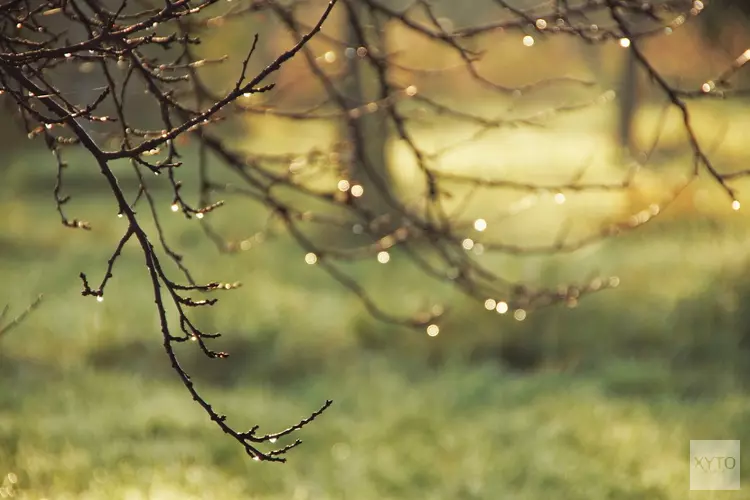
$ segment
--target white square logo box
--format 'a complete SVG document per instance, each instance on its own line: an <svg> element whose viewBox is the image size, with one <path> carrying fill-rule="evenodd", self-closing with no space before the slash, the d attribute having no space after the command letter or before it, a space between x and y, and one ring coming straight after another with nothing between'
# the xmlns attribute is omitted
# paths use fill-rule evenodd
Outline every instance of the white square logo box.
<svg viewBox="0 0 750 500"><path fill-rule="evenodd" d="M690 440L690 490L740 490L740 440Z"/></svg>

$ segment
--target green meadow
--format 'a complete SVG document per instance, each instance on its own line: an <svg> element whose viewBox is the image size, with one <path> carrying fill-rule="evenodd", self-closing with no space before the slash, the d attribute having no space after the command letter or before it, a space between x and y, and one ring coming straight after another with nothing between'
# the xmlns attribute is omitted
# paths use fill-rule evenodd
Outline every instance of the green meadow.
<svg viewBox="0 0 750 500"><path fill-rule="evenodd" d="M205 396L235 425L272 432L293 424L330 398L334 406L296 436L305 442L282 464L256 463L217 429L184 390L164 354L142 255L134 244L126 247L101 302L81 296L80 271L97 284L124 226L93 165L72 152L67 191L73 196L68 215L91 221L93 232L62 228L53 203L54 165L47 151L27 150L4 156L0 195L0 300L18 314L41 292L46 298L21 326L0 338L0 498L63 500L114 499L235 499L282 500L370 499L663 500L747 498L740 492L689 492L689 441L695 439L741 439L750 446L750 269L748 262L750 194L739 211L704 177L657 218L636 230L564 255L524 257L487 256L487 264L504 275L546 285L582 280L594 274L619 277L620 287L584 298L576 308L554 307L530 312L524 321L485 310L447 285L425 277L396 249L387 265L373 261L345 267L383 307L404 315L441 302L449 310L437 336L374 321L353 295L304 259L304 253L282 232L240 254L221 255L204 236L198 224L171 213L167 182L153 184L166 234L199 281L242 281L243 288L220 293L217 306L194 313L201 326L224 333L213 345L230 353L228 360L206 360L193 344L178 347L184 364ZM525 161L531 172L573 173L593 154L592 179L618 176L603 129L607 116L581 123L565 116L553 132L500 132L455 157L482 169L497 165L490 144L504 149L502 168L511 169ZM692 166L687 154L673 156L643 174L651 186L640 194L595 195L560 206L545 198L507 223L507 237L543 241L564 218L579 218L584 235L593 212L605 220L650 206L649 194ZM262 228L265 220L259 208L238 200L207 216L230 237L243 238ZM727 169L740 169L747 159L740 125L727 132L718 158ZM492 228L495 204L518 201L509 194L479 196L471 214L485 215ZM712 136L714 113L697 111L707 138ZM438 143L458 132L424 129ZM132 178L123 164L117 173L132 192ZM192 152L183 169L189 193ZM406 166L398 172L405 191L410 173ZM748 489L750 478L745 460L741 475ZM394 146L394 159L405 153Z"/></svg>

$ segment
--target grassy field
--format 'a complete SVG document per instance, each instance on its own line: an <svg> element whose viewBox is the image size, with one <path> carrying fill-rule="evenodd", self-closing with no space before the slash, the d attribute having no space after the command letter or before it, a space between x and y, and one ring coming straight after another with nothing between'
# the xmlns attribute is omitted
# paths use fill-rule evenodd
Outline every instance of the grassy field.
<svg viewBox="0 0 750 500"><path fill-rule="evenodd" d="M306 442L282 465L254 463L212 425L180 385L163 352L142 261L136 248L127 247L102 304L80 296L79 272L85 271L96 283L124 225L111 201L84 172L71 185L73 215L91 219L94 232L65 230L55 218L48 153L30 153L9 158L0 193L0 272L4 285L1 300L19 310L41 292L47 297L38 311L0 342L0 496L27 499L321 499L666 499L747 498L740 492L689 492L689 447L690 439L750 439L750 402L748 398L750 322L746 304L750 296L747 261L750 226L707 186L710 209L657 221L636 232L572 254L549 259L497 260L495 264L543 282L567 281L595 272L620 275L622 287L588 298L576 309L554 308L532 313L523 323L488 312L404 265L396 251L386 273L375 262L353 270L383 305L414 307L440 299L454 310L436 338L378 323L368 317L356 299L303 260L304 252L283 237L236 256L218 255L194 223L179 220L168 233L200 280L241 280L245 287L223 295L217 307L198 316L203 326L225 332L216 345L232 354L229 360L208 362L190 345L179 351L206 396L237 425L275 431L300 419L330 397L334 407L299 436ZM223 223L227 229L249 234L259 226L252 213L231 205ZM168 193L164 193L162 217L170 217ZM535 217L542 223L548 215L542 209ZM742 479L750 481L745 464Z"/></svg>

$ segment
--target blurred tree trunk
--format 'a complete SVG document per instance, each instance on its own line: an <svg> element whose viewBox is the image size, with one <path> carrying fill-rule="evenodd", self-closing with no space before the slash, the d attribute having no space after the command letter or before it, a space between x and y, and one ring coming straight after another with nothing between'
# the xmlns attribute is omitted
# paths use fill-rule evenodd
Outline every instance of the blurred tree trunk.
<svg viewBox="0 0 750 500"><path fill-rule="evenodd" d="M374 55L384 54L386 49L384 28L382 20L363 5L355 1L347 3L348 16L346 30L347 46L356 52L348 51L347 64L348 75L345 81L343 90L353 114L342 132L343 137L351 146L353 155L349 173L352 186L359 183L364 189L364 194L358 201L368 209L384 215L391 211L386 199L393 195L392 179L388 167L387 151L388 129L387 113L381 101L387 96L388 90L381 88L378 71L362 52L361 37L366 37L368 47L379 52Z"/></svg>
<svg viewBox="0 0 750 500"><path fill-rule="evenodd" d="M632 50L629 50L625 58L619 82L618 94L619 98L618 121L619 132L618 137L618 145L625 156L631 156L636 153L636 147L633 136L634 130L634 119L639 105L638 100L637 63Z"/></svg>
<svg viewBox="0 0 750 500"><path fill-rule="evenodd" d="M613 133L615 144L622 159L627 159L636 153L636 145L634 139L634 121L639 105L639 97L637 72L638 66L632 51L628 50L626 55L622 59L622 67L616 72L615 80L611 85L616 89L618 106L617 113L617 125ZM610 71L602 62L602 52L603 48L599 45L584 45L581 49L581 54L585 63L597 81L601 82L609 86L612 79Z"/></svg>

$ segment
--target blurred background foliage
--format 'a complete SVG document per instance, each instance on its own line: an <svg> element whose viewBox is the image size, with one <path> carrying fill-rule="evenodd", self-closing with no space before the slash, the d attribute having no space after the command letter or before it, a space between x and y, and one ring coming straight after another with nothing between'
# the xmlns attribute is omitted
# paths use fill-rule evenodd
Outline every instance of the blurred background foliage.
<svg viewBox="0 0 750 500"><path fill-rule="evenodd" d="M523 322L491 312L404 264L395 250L389 264L359 263L350 270L383 304L397 311L442 304L451 311L435 338L379 323L368 316L357 299L303 260L304 252L281 233L237 255L219 255L195 224L175 216L167 231L200 278L243 281L244 288L222 295L218 306L198 316L206 329L224 332L216 347L232 353L226 361L207 360L189 344L182 349L187 369L232 420L250 417L264 428L293 423L328 397L336 401L332 409L304 433L305 443L286 465L255 464L213 429L179 386L160 347L155 312L143 292L148 283L138 251L126 248L103 304L81 298L78 272L100 273L123 226L91 161L81 154L69 157L71 210L86 215L96 230L76 233L60 226L53 202L54 168L39 145L25 139L7 109L0 123L0 269L6 300L20 307L42 292L47 297L40 310L0 343L0 495L31 499L172 498L344 499L409 498L442 499L661 499L714 498L688 491L688 440L693 439L750 439L750 272L750 228L744 211L733 212L724 196L711 182L694 182L662 215L639 230L568 254L549 257L488 257L489 265L508 269L511 276L547 285L584 279L593 274L618 275L621 287L588 298L573 308L556 307L530 313ZM540 175L570 175L592 153L602 161L596 174L606 178L619 172L614 160L622 146L620 100L574 116L556 118L544 133L514 131L467 146L456 158L539 168ZM694 23L644 45L652 64L693 87L719 72L750 44L746 1L718 2ZM489 47L482 66L487 75L512 85L569 72L597 79L605 90L622 82L628 54L615 44L594 48L556 36L526 48L515 35ZM655 173L624 193L585 196L562 209L552 203L524 213L506 229L515 238L534 239L534 232L596 209L626 216L657 202L666 189L663 172L679 171L689 160L676 116L669 116ZM231 56L226 64L209 69L216 89L234 84L238 59L258 31L264 56L254 61L259 67L291 42L273 23L259 16L224 24L202 43L206 57ZM700 137L716 140L715 159L728 170L748 168L748 100L700 102L692 107ZM334 129L254 116L227 133L239 144L297 153L336 136ZM643 75L635 75L631 139L636 150L646 149L661 108ZM247 235L265 222L258 208L239 201L217 213L215 223L228 234ZM320 93L300 59L279 73L278 86L295 81L294 92L284 97L291 107L315 102ZM415 66L449 66L445 56L394 28L388 44L404 47ZM467 106L506 106L462 93L462 75L438 80L443 98ZM483 18L481 1L474 10L444 1L446 21L463 26ZM420 129L421 138L437 142L459 133L454 124L437 122ZM400 189L408 189L409 174L397 144L388 145ZM71 82L86 89L86 68L70 68ZM185 191L191 189L190 143L186 143ZM163 190L163 217L169 217L169 191ZM422 88L435 84L428 77L412 83ZM313 45L318 55L326 52L325 40ZM723 492L722 498L743 498L740 492ZM498 200L487 198L484 202L489 211Z"/></svg>

